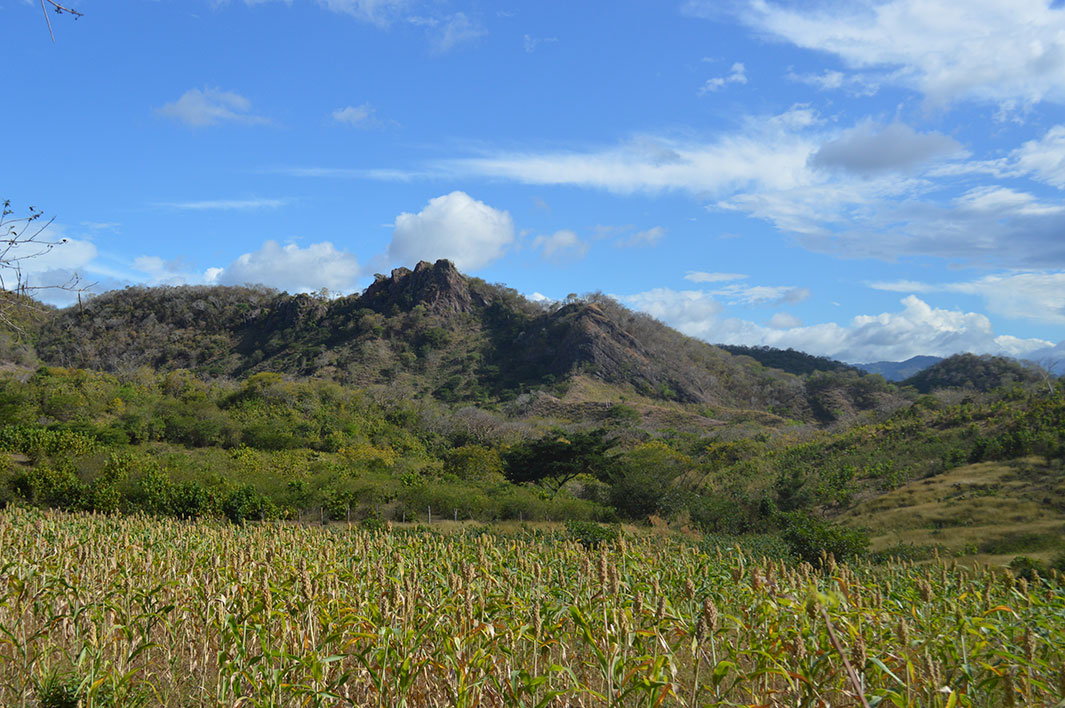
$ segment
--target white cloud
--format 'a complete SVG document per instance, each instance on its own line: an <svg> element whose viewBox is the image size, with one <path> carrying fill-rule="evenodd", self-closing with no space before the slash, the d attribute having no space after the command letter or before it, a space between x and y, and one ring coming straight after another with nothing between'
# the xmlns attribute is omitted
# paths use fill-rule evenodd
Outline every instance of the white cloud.
<svg viewBox="0 0 1065 708"><path fill-rule="evenodd" d="M730 72L727 76L711 78L707 80L699 91L699 95L717 91L729 84L737 83L742 85L747 83L747 79L744 64L737 62L732 65Z"/></svg>
<svg viewBox="0 0 1065 708"><path fill-rule="evenodd" d="M952 292L983 297L990 312L1011 318L1032 320L1057 325L1065 324L1065 272L1032 271L1028 272L1014 272L989 275L973 281L935 284L910 281L880 282L871 283L870 287L880 290L915 293L942 292Z"/></svg>
<svg viewBox="0 0 1065 708"><path fill-rule="evenodd" d="M321 5L334 12L346 14L360 20L383 26L387 25L411 5L410 0L318 0Z"/></svg>
<svg viewBox="0 0 1065 708"><path fill-rule="evenodd" d="M376 117L376 109L367 102L356 107L348 106L334 110L331 115L335 122L341 123L364 129L376 127L379 123Z"/></svg>
<svg viewBox="0 0 1065 708"><path fill-rule="evenodd" d="M476 21L470 19L465 13L457 12L445 18L437 24L434 32L430 34L432 47L436 52L443 53L447 52L460 44L472 41L488 33L486 29Z"/></svg>
<svg viewBox="0 0 1065 708"><path fill-rule="evenodd" d="M543 259L559 262L578 260L586 255L589 245L578 237L576 233L570 230L560 230L549 236L541 235L536 237L532 242L532 248L540 250Z"/></svg>
<svg viewBox="0 0 1065 708"><path fill-rule="evenodd" d="M272 209L281 207L289 203L289 199L268 199L254 198L252 199L220 200L208 200L184 202L159 203L157 206L174 209L195 211L216 210L241 210Z"/></svg>
<svg viewBox="0 0 1065 708"><path fill-rule="evenodd" d="M37 242L18 244L9 248L5 246L2 261L0 288L11 289L17 285L11 278L17 279L19 273L34 286L53 286L59 283L42 277L51 271L71 271L83 269L90 264L98 255L97 247L90 241L64 237L60 228L49 228L39 235Z"/></svg>
<svg viewBox="0 0 1065 708"><path fill-rule="evenodd" d="M550 43L554 43L559 40L555 37L549 37L537 38L525 33L523 40L523 48L526 53L533 53L541 44Z"/></svg>
<svg viewBox="0 0 1065 708"><path fill-rule="evenodd" d="M329 242L314 243L303 249L294 244L280 245L275 241L267 240L258 251L243 254L224 268L209 268L203 277L208 284L240 285L245 284L262 284L290 292L314 292L324 287L331 291L348 292L353 291L362 272L356 256L346 251L339 250Z"/></svg>
<svg viewBox="0 0 1065 708"><path fill-rule="evenodd" d="M935 132L920 134L908 125L898 122L882 127L870 121L864 121L838 137L824 143L810 158L810 163L816 167L837 168L864 175L900 170L907 170L938 157L961 156L965 154L961 145L949 137Z"/></svg>
<svg viewBox="0 0 1065 708"><path fill-rule="evenodd" d="M447 171L510 179L529 184L574 185L604 189L618 193L649 192L680 190L702 195L718 195L746 188L787 189L807 183L813 178L805 163L819 144L819 140L799 134L800 130L815 124L819 119L808 107L797 107L783 114L749 121L739 133L700 143L687 143L663 138L647 137L636 139L618 147L585 152L507 153L449 161L440 165Z"/></svg>
<svg viewBox="0 0 1065 708"><path fill-rule="evenodd" d="M744 274L717 272L688 271L684 277L687 280L698 283L724 282L749 278L748 275Z"/></svg>
<svg viewBox="0 0 1065 708"><path fill-rule="evenodd" d="M878 83L861 74L847 74L834 70L826 70L819 74L799 74L789 71L786 75L786 79L810 85L825 91L841 89L854 96L861 97L875 96L879 89Z"/></svg>
<svg viewBox="0 0 1065 708"><path fill-rule="evenodd" d="M754 306L772 304L796 304L805 300L811 296L810 290L804 287L784 286L750 286L739 284L731 284L710 292L713 295L720 296L734 303Z"/></svg>
<svg viewBox="0 0 1065 708"><path fill-rule="evenodd" d="M678 291L667 288L657 288L646 292L629 295L613 296L618 300L635 309L646 313L687 334L694 336L701 336L708 334L712 325L725 308L706 292L695 290Z"/></svg>
<svg viewBox="0 0 1065 708"><path fill-rule="evenodd" d="M498 153L434 164L441 174L487 176L531 184L571 185L623 194L684 191L706 201L709 210L732 211L770 223L809 250L847 257L893 260L909 255L934 256L965 264L1028 269L1065 267L1065 200L1044 199L1018 188L989 184L957 192L972 182L942 180L947 173L963 174L974 169L1018 172L1019 155L1009 164L942 162L961 155L959 144L943 134L919 132L898 122L881 129L868 121L845 131L831 130L809 107L797 106L782 115L746 119L736 131L698 142L645 136L616 147L566 152ZM818 161L845 169L825 169L815 165ZM1039 165L1046 174L1052 174L1052 166Z"/></svg>
<svg viewBox="0 0 1065 708"><path fill-rule="evenodd" d="M410 265L420 260L450 259L459 269L476 270L500 258L514 240L514 225L509 212L495 209L461 191L455 192L431 199L426 207L418 214L402 213L395 220L393 236L388 252L391 259Z"/></svg>
<svg viewBox="0 0 1065 708"><path fill-rule="evenodd" d="M776 329L780 330L797 328L802 326L801 320L793 315L783 312L777 312L769 319L768 326L772 329Z"/></svg>
<svg viewBox="0 0 1065 708"><path fill-rule="evenodd" d="M788 315L771 318L769 328L746 320L721 317L723 308L710 294L702 291L673 291L666 288L617 298L634 308L648 313L685 333L713 343L760 345L794 349L850 362L901 361L919 354L946 356L960 352L987 353L1018 356L1045 348L1052 343L1038 339L1023 339L994 333L989 319L983 314L933 308L912 294L902 300L903 309L899 312L856 316L846 325L827 323L805 326L789 326Z"/></svg>
<svg viewBox="0 0 1065 708"><path fill-rule="evenodd" d="M1060 236L1065 230L1065 203L1044 201L1029 193L992 185L972 189L943 204L914 200L895 203L885 199L869 203L864 209L853 209L851 223L840 222L840 228L833 231L819 227L816 211L801 214L793 230L807 227L799 238L801 244L812 250L849 256L893 260L906 253L935 256L975 265L1029 269L1065 268L1065 243ZM789 213L771 204L758 212L767 196L732 198L732 207L760 215L781 225L780 217Z"/></svg>
<svg viewBox="0 0 1065 708"><path fill-rule="evenodd" d="M1032 175L1037 179L1060 189L1065 189L1065 124L1052 127L1041 139L1028 141L1012 153L1012 161L1016 171Z"/></svg>
<svg viewBox="0 0 1065 708"><path fill-rule="evenodd" d="M654 245L664 237L666 233L666 229L660 226L656 226L649 229L639 231L617 239L614 243L615 246L626 248Z"/></svg>
<svg viewBox="0 0 1065 708"><path fill-rule="evenodd" d="M880 80L920 90L932 104L944 105L961 100L991 101L1010 109L1045 101L1065 102L1065 13L1050 0L969 0L961 4L953 0L859 0L845 4L837 2L782 3L765 0L749 0L738 13L742 20L759 30L800 47L835 54L853 69L877 69ZM718 0L692 0L684 6L692 14L720 15Z"/></svg>
<svg viewBox="0 0 1065 708"><path fill-rule="evenodd" d="M138 280L146 281L149 285L181 285L191 283L198 283L204 280L204 274L193 271L193 264L184 258L164 259L157 256L139 256L134 259L132 266L135 271L142 275ZM224 269L211 269L220 273Z"/></svg>
<svg viewBox="0 0 1065 708"><path fill-rule="evenodd" d="M266 118L252 114L250 101L239 94L214 88L206 87L202 89L190 89L176 101L166 104L155 110L160 115L178 120L186 125L194 127L202 127L225 122L233 122L249 124L265 124L271 122Z"/></svg>

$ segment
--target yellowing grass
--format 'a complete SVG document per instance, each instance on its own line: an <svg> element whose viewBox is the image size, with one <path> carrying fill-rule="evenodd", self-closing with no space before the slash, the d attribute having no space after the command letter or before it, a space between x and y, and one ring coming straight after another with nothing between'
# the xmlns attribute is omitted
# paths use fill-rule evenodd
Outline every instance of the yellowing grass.
<svg viewBox="0 0 1065 708"><path fill-rule="evenodd" d="M860 701L901 706L1054 705L1064 698L1065 596L1060 585L953 567L875 569L864 567L791 568L739 555L708 555L689 545L658 538L628 538L609 548L591 550L549 538L410 532L372 534L352 529L182 523L144 518L77 516L9 508L0 515L0 705L34 706L57 685L65 686L87 706L848 706ZM829 622L855 675L853 682L829 636Z"/></svg>

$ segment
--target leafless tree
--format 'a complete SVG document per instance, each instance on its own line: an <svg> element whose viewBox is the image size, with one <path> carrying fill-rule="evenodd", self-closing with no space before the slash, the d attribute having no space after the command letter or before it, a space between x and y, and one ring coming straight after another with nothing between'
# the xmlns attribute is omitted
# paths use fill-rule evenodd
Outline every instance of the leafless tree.
<svg viewBox="0 0 1065 708"><path fill-rule="evenodd" d="M31 205L26 216L17 217L8 200L4 200L0 218L0 325L18 332L22 330L18 314L30 311L41 311L34 296L41 290L64 290L77 293L79 301L84 288L77 273L73 274L63 283L39 285L29 283L24 267L28 261L41 257L69 240L65 238L51 236L47 231L55 219L42 220L43 211Z"/></svg>

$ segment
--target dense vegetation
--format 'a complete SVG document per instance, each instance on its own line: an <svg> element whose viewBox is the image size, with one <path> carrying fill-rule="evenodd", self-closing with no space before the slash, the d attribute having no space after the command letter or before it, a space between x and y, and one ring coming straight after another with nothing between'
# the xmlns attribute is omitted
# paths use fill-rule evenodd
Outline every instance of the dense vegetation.
<svg viewBox="0 0 1065 708"><path fill-rule="evenodd" d="M1016 384L1037 383L1045 378L1046 373L1037 367L1004 358L987 355L979 356L972 354L958 354L938 362L905 380L904 385L912 386L922 393L927 393L935 389L956 388L985 392L1004 386Z"/></svg>
<svg viewBox="0 0 1065 708"><path fill-rule="evenodd" d="M525 397L493 408L452 407L431 398L409 399L383 388L361 390L322 380L297 381L272 373L255 374L240 382L206 382L184 370L158 374L144 368L122 376L42 366L33 373L0 375L0 450L8 452L0 478L0 499L73 510L142 512L184 518L357 520L368 517L402 521L428 518L546 520L575 519L644 521L652 516L709 533L779 533L795 556L811 559L824 549L843 557L864 551L862 537L823 520L846 510L856 498L881 493L966 463L1037 455L1060 466L1065 454L1065 398L1061 389L1002 389L990 394L926 396L860 424L827 429L775 419L733 417L731 425L649 428L636 406L606 405L597 419L550 417L527 413ZM883 380L842 372L814 374L806 384L812 392L852 387L852 397L877 396ZM1048 489L1047 505L1063 504L1060 493Z"/></svg>
<svg viewBox="0 0 1065 708"><path fill-rule="evenodd" d="M140 517L69 515L12 509L0 512L0 553L5 581L0 589L0 701L5 705L113 707L166 706L615 706L856 705L939 706L1059 705L1065 698L1065 595L1059 574L1016 576L940 562L930 567L839 565L830 556L794 566L727 548L627 535L586 547L557 534L524 532L506 537L472 526L447 537L424 529L410 531L161 521Z"/></svg>
<svg viewBox="0 0 1065 708"><path fill-rule="evenodd" d="M718 344L718 347L734 355L751 357L763 365L797 375L806 375L819 371L836 371L859 370L854 367L844 363L827 357L810 355L790 348L784 350L767 346L753 346Z"/></svg>

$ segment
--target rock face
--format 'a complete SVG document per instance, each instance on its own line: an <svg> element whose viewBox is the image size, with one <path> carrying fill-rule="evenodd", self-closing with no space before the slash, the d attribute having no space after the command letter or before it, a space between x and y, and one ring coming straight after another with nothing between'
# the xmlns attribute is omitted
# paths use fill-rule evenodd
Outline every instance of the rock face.
<svg viewBox="0 0 1065 708"><path fill-rule="evenodd" d="M465 279L449 260L441 259L434 264L424 261L419 262L413 270L403 267L394 269L389 277L376 273L374 283L370 285L360 298L363 305L385 314L393 309L408 310L418 304L424 305L429 311L441 315L472 312L486 304L483 300L472 295Z"/></svg>

